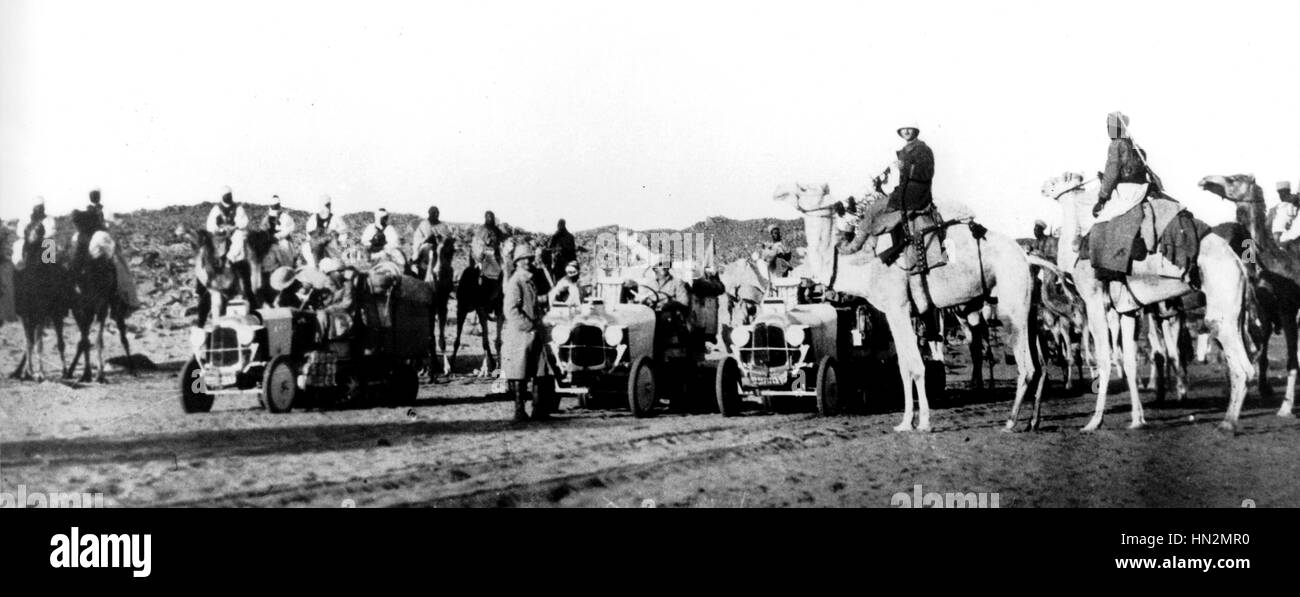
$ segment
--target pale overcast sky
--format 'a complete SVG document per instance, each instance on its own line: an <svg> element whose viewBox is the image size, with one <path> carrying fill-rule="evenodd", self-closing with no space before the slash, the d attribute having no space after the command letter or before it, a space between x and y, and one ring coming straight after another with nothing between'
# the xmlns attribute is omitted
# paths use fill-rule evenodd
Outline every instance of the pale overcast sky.
<svg viewBox="0 0 1300 597"><path fill-rule="evenodd" d="M344 212L376 208L421 213L434 202L449 221L478 221L486 208L512 223L546 231L562 216L576 229L605 224L680 227L714 214L738 218L793 215L770 199L776 184L794 179L829 181L836 191L854 191L901 144L893 130L914 118L937 155L936 196L965 203L995 229L1024 235L1035 218L1056 219L1056 209L1037 194L1043 180L1065 169L1094 172L1105 163L1105 113L1122 109L1173 194L1211 223L1232 217L1230 208L1194 187L1201 175L1254 172L1273 199L1276 180L1300 178L1299 0L1204 2L1079 1L689 2L385 2L0 0L0 218L17 218L38 194L59 214L84 204L87 189L101 185L111 212L213 199L229 184L240 200L262 203L277 193L291 206L312 209L323 192Z"/></svg>

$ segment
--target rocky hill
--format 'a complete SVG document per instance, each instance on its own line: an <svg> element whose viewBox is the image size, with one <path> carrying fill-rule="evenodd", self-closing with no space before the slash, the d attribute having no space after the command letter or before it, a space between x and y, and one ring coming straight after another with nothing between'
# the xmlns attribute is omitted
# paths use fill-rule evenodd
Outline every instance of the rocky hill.
<svg viewBox="0 0 1300 597"><path fill-rule="evenodd" d="M178 206L113 214L110 229L126 256L135 275L143 307L129 319L134 333L178 331L190 326L197 302L191 260L194 252L185 239L175 233L179 226L194 228L202 227L214 203L206 202L194 205ZM802 227L798 221L769 219L738 220L722 217L712 217L679 231L643 230L639 232L700 232L713 241L720 261L727 262L751 253L759 243L768 238L768 226L781 225L790 246L802 246L803 240ZM420 219L417 215L395 213L390 217L402 236L404 245L409 245L411 232ZM620 228L613 225L575 232L579 246L591 248L600 233L615 232ZM523 230L502 221L501 228L509 234L544 244L550 234ZM59 246L67 247L73 230L68 214L56 217ZM468 247L475 224L448 223L458 238L458 247ZM370 213L359 212L343 215L344 220L357 235L372 218ZM256 227L264 221L268 209L266 205L244 204ZM297 210L288 210L299 226L297 244L305 240L304 226L309 213ZM458 270L467 264L466 250L457 253L455 266ZM582 260L590 260L592 252L582 253Z"/></svg>

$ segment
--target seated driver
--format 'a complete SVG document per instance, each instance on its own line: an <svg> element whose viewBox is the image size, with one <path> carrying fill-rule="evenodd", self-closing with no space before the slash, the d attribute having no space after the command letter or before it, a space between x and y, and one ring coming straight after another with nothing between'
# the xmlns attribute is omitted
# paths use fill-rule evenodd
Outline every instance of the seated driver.
<svg viewBox="0 0 1300 597"><path fill-rule="evenodd" d="M647 292L642 293L641 302L659 312L671 306L678 306L682 308L689 308L690 298L686 284L675 277L671 271L670 261L666 258L660 258L653 265L655 276L654 282L646 286Z"/></svg>

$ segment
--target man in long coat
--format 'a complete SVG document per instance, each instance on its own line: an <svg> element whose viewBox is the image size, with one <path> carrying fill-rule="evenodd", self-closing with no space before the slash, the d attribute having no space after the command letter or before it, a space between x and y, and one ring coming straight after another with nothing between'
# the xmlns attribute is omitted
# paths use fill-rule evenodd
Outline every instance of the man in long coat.
<svg viewBox="0 0 1300 597"><path fill-rule="evenodd" d="M542 350L544 331L541 321L542 312L539 306L537 289L533 280L533 250L526 243L516 246L511 258L514 265L513 272L504 285L504 305L505 323L502 334L502 375L507 381L515 403L514 422L523 422L529 419L524 405L530 398L527 389L529 381L535 377L545 377L549 371ZM548 417L547 406L538 396L533 396L533 420L540 420Z"/></svg>

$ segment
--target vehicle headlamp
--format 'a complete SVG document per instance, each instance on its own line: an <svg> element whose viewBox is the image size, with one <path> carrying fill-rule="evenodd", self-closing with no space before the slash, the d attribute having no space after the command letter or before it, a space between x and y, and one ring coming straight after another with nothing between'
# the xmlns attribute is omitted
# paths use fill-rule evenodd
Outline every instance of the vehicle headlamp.
<svg viewBox="0 0 1300 597"><path fill-rule="evenodd" d="M616 325L609 325L603 332L605 342L610 346L618 346L624 342L626 328L624 326Z"/></svg>
<svg viewBox="0 0 1300 597"><path fill-rule="evenodd" d="M559 344L563 344L567 342L572 332L572 327L569 325L556 325L552 330L552 340Z"/></svg>
<svg viewBox="0 0 1300 597"><path fill-rule="evenodd" d="M249 326L240 326L236 328L236 338L238 343L241 347L250 345L254 341L256 329Z"/></svg>
<svg viewBox="0 0 1300 597"><path fill-rule="evenodd" d="M738 346L743 346L748 343L751 333L749 329L744 327L737 327L732 330L730 334L730 338L733 345Z"/></svg>
<svg viewBox="0 0 1300 597"><path fill-rule="evenodd" d="M786 328L784 332L784 337L787 343L791 346L799 346L806 340L806 331L804 326L793 325Z"/></svg>
<svg viewBox="0 0 1300 597"><path fill-rule="evenodd" d="M208 339L208 331L204 329L195 327L190 329L189 346L192 352L197 353L203 349Z"/></svg>

